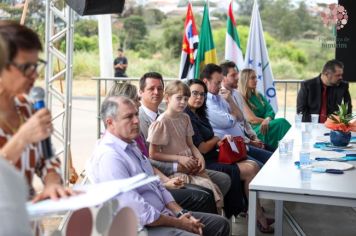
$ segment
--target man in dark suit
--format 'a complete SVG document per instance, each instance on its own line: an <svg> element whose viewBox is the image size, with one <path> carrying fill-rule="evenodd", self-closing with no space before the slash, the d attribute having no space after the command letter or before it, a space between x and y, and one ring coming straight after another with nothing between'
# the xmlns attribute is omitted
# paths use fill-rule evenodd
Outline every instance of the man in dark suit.
<svg viewBox="0 0 356 236"><path fill-rule="evenodd" d="M338 106L343 102L348 104L348 113L352 113L352 106L348 82L343 81L343 70L344 66L343 63L337 60L329 60L324 66L322 72L318 77L308 80L302 82L297 98L297 113L302 113L303 117L302 122L311 122L311 114L319 114L319 123L324 123L329 115L338 110Z"/></svg>

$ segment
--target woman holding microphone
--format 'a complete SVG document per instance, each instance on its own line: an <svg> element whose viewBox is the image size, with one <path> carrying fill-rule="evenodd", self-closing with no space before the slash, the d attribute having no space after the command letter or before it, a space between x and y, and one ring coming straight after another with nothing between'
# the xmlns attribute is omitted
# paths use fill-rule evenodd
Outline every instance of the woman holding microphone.
<svg viewBox="0 0 356 236"><path fill-rule="evenodd" d="M63 187L60 172L60 160L55 156L47 158L43 156L42 150L40 142L51 135L53 129L51 121L51 115L48 109L41 109L34 114L27 96L34 84L38 76L38 69L45 64L43 60L39 59L39 52L43 49L37 34L30 29L15 22L9 21L0 21L0 35L3 39L5 44L8 49L8 57L5 67L0 73L0 156L16 167L26 179L30 187L29 198L36 201L48 198L55 199L72 195L72 191ZM42 192L36 196L32 184L34 173L42 179L44 187Z"/></svg>

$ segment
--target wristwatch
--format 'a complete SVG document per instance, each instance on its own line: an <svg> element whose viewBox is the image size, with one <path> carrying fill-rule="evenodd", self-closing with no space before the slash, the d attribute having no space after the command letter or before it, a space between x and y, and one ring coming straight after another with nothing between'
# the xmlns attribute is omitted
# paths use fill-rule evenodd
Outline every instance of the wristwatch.
<svg viewBox="0 0 356 236"><path fill-rule="evenodd" d="M185 214L185 213L189 213L189 211L185 209L182 209L182 210L176 213L176 217L178 218Z"/></svg>

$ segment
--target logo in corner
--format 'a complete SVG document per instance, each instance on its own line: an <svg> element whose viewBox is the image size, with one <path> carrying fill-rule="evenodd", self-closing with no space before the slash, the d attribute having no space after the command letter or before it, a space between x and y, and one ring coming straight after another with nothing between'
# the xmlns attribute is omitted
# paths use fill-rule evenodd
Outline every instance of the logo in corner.
<svg viewBox="0 0 356 236"><path fill-rule="evenodd" d="M340 30L344 28L348 21L349 15L348 17L347 11L343 5L337 4L333 3L335 4L329 4L328 7L321 12L320 13L322 20L325 26L335 26L336 30Z"/></svg>

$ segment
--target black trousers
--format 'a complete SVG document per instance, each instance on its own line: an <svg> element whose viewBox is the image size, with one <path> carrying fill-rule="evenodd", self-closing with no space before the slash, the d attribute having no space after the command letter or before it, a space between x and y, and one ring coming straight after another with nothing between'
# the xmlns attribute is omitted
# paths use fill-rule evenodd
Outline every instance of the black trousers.
<svg viewBox="0 0 356 236"><path fill-rule="evenodd" d="M184 188L178 189L168 189L172 195L175 200L181 207L190 211L194 211L217 214L217 211L215 201L211 190L197 185L189 184L185 184Z"/></svg>

